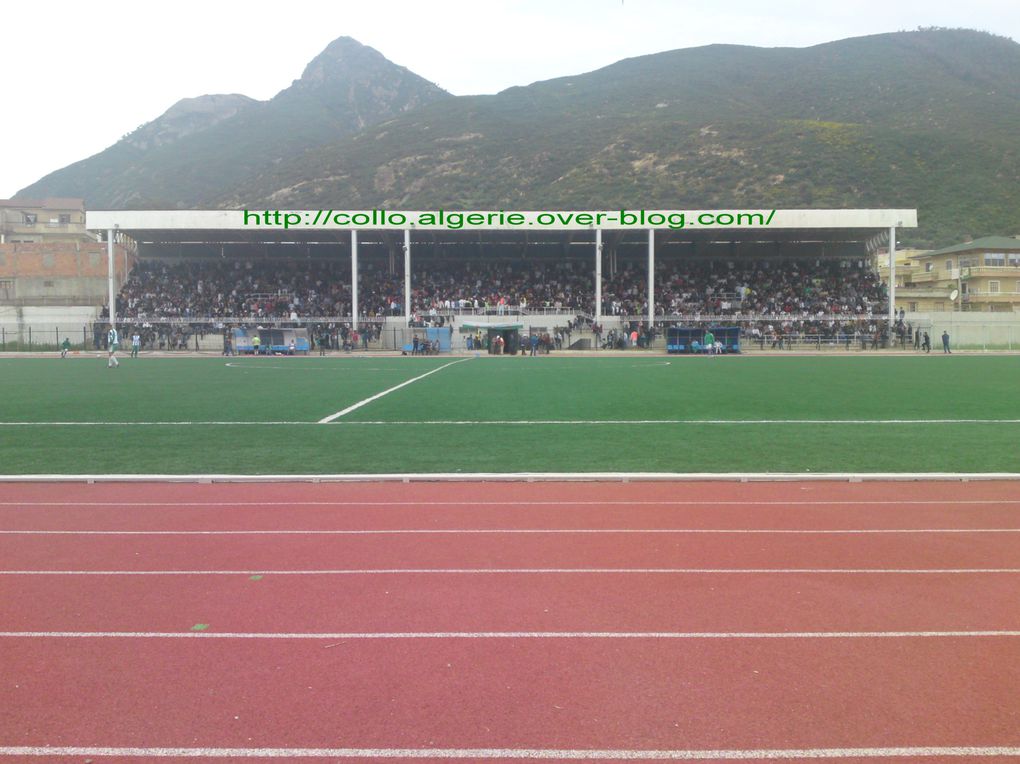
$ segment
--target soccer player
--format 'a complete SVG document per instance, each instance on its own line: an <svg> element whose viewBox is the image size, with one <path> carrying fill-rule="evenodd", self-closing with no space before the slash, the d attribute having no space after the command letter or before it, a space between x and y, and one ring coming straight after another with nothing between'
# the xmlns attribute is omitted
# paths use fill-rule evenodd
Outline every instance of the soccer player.
<svg viewBox="0 0 1020 764"><path fill-rule="evenodd" d="M119 367L119 362L116 355L119 345L119 336L115 327L112 324L108 332L108 368Z"/></svg>
<svg viewBox="0 0 1020 764"><path fill-rule="evenodd" d="M137 332L132 335L131 342L131 358L137 358L139 353L140 345L140 336Z"/></svg>
<svg viewBox="0 0 1020 764"><path fill-rule="evenodd" d="M69 339L65 337L64 341L61 345L61 358L66 358L68 353L71 346Z"/></svg>

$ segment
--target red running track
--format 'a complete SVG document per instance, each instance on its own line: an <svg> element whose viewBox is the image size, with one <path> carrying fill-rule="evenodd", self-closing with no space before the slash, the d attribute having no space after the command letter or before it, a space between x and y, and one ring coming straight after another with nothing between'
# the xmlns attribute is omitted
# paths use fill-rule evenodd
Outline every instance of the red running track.
<svg viewBox="0 0 1020 764"><path fill-rule="evenodd" d="M909 533L776 534L612 533L588 534L144 535L3 534L0 568L22 574L0 574L0 630L33 636L0 636L0 756L34 746L56 761L70 748L149 748L150 754L95 761L146 760L171 748L201 749L206 760L236 760L211 749L506 749L521 755L569 750L660 751L812 749L853 762L852 749L979 746L1003 759L1020 758L1020 636L725 638L344 638L314 634L418 632L933 632L1020 631L1020 532L1020 491L1014 483L793 484L452 484L118 485L0 485L0 531L488 530L913 530ZM496 573L275 574L71 575L75 571L367 570L421 568L657 568L806 569L799 573ZM199 623L207 634L306 634L312 639L43 636L50 632L188 633ZM823 572L836 568L903 570L878 573ZM959 568L1001 569L994 573L952 573ZM923 567L947 572L906 573Z"/></svg>

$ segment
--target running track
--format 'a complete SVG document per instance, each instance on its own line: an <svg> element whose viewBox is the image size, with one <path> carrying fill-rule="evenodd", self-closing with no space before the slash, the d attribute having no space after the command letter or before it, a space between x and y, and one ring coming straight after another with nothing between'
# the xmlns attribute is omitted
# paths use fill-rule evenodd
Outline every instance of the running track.
<svg viewBox="0 0 1020 764"><path fill-rule="evenodd" d="M308 761L432 759L659 760L1020 761L1020 485L1005 482L905 483L561 483L0 485L0 760L24 761Z"/></svg>

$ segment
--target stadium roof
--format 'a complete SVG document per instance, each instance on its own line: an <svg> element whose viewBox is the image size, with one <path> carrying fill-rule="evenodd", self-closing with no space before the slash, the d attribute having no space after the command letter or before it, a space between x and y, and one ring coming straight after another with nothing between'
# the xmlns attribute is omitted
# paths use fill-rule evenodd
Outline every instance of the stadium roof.
<svg viewBox="0 0 1020 764"><path fill-rule="evenodd" d="M86 215L86 228L97 231L115 229L140 243L166 244L347 243L352 231L359 231L359 242L394 241L404 230L410 230L417 242L499 241L516 242L563 242L591 240L597 229L623 240L629 232L643 237L647 230L656 229L656 246L687 242L763 244L798 242L862 244L884 238L891 227L917 227L916 209L843 209L839 210L678 210L640 211L513 211L430 212L412 211L328 211L156 210L89 211Z"/></svg>

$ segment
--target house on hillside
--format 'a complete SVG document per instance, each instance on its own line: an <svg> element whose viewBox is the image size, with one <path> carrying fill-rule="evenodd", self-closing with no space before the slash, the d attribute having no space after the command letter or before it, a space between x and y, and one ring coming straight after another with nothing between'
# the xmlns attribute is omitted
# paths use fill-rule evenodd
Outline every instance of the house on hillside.
<svg viewBox="0 0 1020 764"><path fill-rule="evenodd" d="M933 251L912 253L909 265L902 273L903 281L897 285L896 306L910 313L952 311L985 312L1020 312L1020 237L991 236Z"/></svg>

